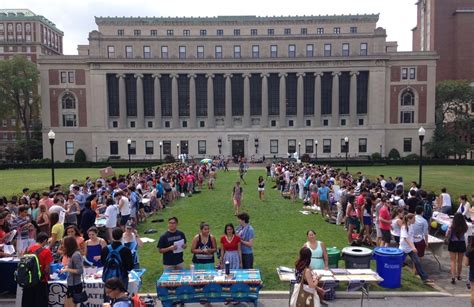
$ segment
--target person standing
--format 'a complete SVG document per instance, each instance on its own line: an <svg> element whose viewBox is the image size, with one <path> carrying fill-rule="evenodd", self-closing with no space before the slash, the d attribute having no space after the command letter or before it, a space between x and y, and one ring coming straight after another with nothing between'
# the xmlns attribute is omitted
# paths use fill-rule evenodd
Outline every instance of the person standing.
<svg viewBox="0 0 474 307"><path fill-rule="evenodd" d="M120 211L121 218L120 219L120 226L123 232L127 223L130 218L131 213L130 202L123 191L118 191L115 195L116 198L118 203L118 207Z"/></svg>
<svg viewBox="0 0 474 307"><path fill-rule="evenodd" d="M454 284L456 283L456 278L461 281L462 262L463 256L466 251L466 246L465 235L468 230L468 227L465 220L463 215L460 213L456 213L451 224L451 225L446 233L446 237L448 238L448 249L450 257L450 269L452 278L451 283Z"/></svg>
<svg viewBox="0 0 474 307"><path fill-rule="evenodd" d="M16 239L21 242L19 245L19 250L17 251L21 256L30 245L34 244L34 240L30 239L29 234L30 234L30 230L34 228L28 215L28 206L20 206L18 210L18 216L11 221L10 225L11 229L16 229L18 234Z"/></svg>
<svg viewBox="0 0 474 307"><path fill-rule="evenodd" d="M87 200L85 204L85 208L82 214L82 217L80 227L81 233L83 234L84 240L88 240L89 239L88 234L88 230L95 225L96 216L97 216L96 212L92 210L91 205L91 201Z"/></svg>
<svg viewBox="0 0 474 307"><path fill-rule="evenodd" d="M106 205L107 207L105 211L104 215L106 219L106 224L105 224L107 231L107 238L110 242L112 239L112 232L115 227L117 227L117 218L119 214L119 210L117 205L115 204L114 199L110 198L106 200Z"/></svg>
<svg viewBox="0 0 474 307"><path fill-rule="evenodd" d="M258 179L258 192L260 201L264 201L265 189L265 181L262 175Z"/></svg>
<svg viewBox="0 0 474 307"><path fill-rule="evenodd" d="M81 208L79 203L76 199L75 201L75 195L71 193L68 197L68 200L65 205L66 213L64 223L65 228L66 228L71 225L78 225L78 216L79 216L81 212Z"/></svg>
<svg viewBox="0 0 474 307"><path fill-rule="evenodd" d="M214 236L210 234L210 228L208 223L202 222L200 225L200 233L195 236L192 241L191 246L191 251L193 255L192 261L195 266L196 270L215 270L215 259L214 255L217 250L217 245L216 240Z"/></svg>
<svg viewBox="0 0 474 307"><path fill-rule="evenodd" d="M391 239L391 225L392 221L391 217L389 204L385 196L381 198L382 206L380 209L379 214L379 226L382 236L381 246L386 247L388 247L390 243Z"/></svg>
<svg viewBox="0 0 474 307"><path fill-rule="evenodd" d="M126 288L128 288L128 274L134 267L132 254L129 248L123 245L121 241L123 234L122 228L117 227L112 230L112 243L103 248L101 252L101 261L104 266L102 280L105 281L109 278L113 277L117 277L122 281ZM116 255L118 252L118 258ZM119 267L116 265L119 264Z"/></svg>
<svg viewBox="0 0 474 307"><path fill-rule="evenodd" d="M236 230L237 235L240 237L241 241L242 265L242 269L252 269L254 260L253 247L253 241L255 236L254 229L249 223L249 215L244 212L236 216L239 220L239 225Z"/></svg>
<svg viewBox="0 0 474 307"><path fill-rule="evenodd" d="M464 257L464 262L465 266L469 266L469 281L468 286L471 290L471 306L474 306L474 237L470 235L466 253Z"/></svg>
<svg viewBox="0 0 474 307"><path fill-rule="evenodd" d="M221 247L221 251L220 256L221 254L220 263L221 267L224 267L224 264L228 261L231 269L240 269L242 266L241 241L240 237L235 234L235 230L234 225L230 223L225 225L225 230L224 235L222 235L220 239Z"/></svg>
<svg viewBox="0 0 474 307"><path fill-rule="evenodd" d="M232 197L232 198L234 209L234 215L238 215L240 210L242 198L243 198L243 190L241 186L239 181L238 180L233 188Z"/></svg>
<svg viewBox="0 0 474 307"><path fill-rule="evenodd" d="M318 188L319 200L320 207L321 209L321 213L324 219L325 218L329 219L331 218L329 206L329 188L327 187L325 182L321 182L321 187Z"/></svg>
<svg viewBox="0 0 474 307"><path fill-rule="evenodd" d="M70 259L67 266L60 270L60 273L69 273L67 279L67 288L65 306L68 307L77 306L73 301L73 294L80 294L83 290L82 275L84 271L83 263L83 259L78 247L76 239L72 236L66 236L63 241L64 251L65 255Z"/></svg>
<svg viewBox="0 0 474 307"><path fill-rule="evenodd" d="M32 306L43 307L48 307L48 298L49 294L48 287L48 282L50 269L50 265L53 261L53 257L51 251L47 248L48 240L48 235L43 232L39 232L36 239L36 244L31 245L26 252L30 254L36 253L39 261L41 275L41 279L38 284L32 287L27 287L23 288L22 301L22 307L28 307Z"/></svg>
<svg viewBox="0 0 474 307"><path fill-rule="evenodd" d="M307 230L307 241L303 247L306 247L311 250L311 261L310 265L311 269L316 270L314 269L323 270L328 270L328 256L325 244L322 242L316 240L316 234L314 230Z"/></svg>
<svg viewBox="0 0 474 307"><path fill-rule="evenodd" d="M160 238L157 246L161 254L163 254L163 265L164 269L179 270L184 268L183 252L186 247L186 238L184 233L177 229L178 221L177 217L172 217L168 219L168 229Z"/></svg>

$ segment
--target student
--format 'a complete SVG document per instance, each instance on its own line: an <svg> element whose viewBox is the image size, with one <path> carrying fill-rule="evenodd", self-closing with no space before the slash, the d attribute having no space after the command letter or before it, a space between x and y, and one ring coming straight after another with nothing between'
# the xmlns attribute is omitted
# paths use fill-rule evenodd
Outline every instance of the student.
<svg viewBox="0 0 474 307"><path fill-rule="evenodd" d="M164 269L179 270L184 268L183 251L179 252L175 252L176 249L181 248L184 250L186 247L186 238L184 233L177 229L178 221L177 217L172 217L168 219L168 229L160 238L157 246L161 254L163 254L163 265ZM183 244L179 247L175 242L181 241L182 240Z"/></svg>
<svg viewBox="0 0 474 307"><path fill-rule="evenodd" d="M84 271L83 263L83 259L78 247L76 239L72 236L66 236L63 241L64 251L65 255L70 259L67 266L60 270L60 273L69 273L67 279L67 289L66 296L65 307L71 307L76 305L73 301L73 294L78 294L82 292L84 287L82 280L82 275Z"/></svg>
<svg viewBox="0 0 474 307"><path fill-rule="evenodd" d="M215 269L215 259L214 255L217 250L217 245L216 240L214 236L210 234L210 228L208 223L202 222L200 225L200 232L193 238L191 246L191 251L193 255L192 261L195 266L196 270L211 270Z"/></svg>
<svg viewBox="0 0 474 307"><path fill-rule="evenodd" d="M242 269L252 269L254 260L253 248L254 238L255 236L254 229L249 223L249 215L245 212L236 216L239 220L239 225L236 229L236 233L241 239L240 243L242 258Z"/></svg>
<svg viewBox="0 0 474 307"><path fill-rule="evenodd" d="M265 189L265 181L262 175L258 179L258 189L259 199L260 201L264 201Z"/></svg>
<svg viewBox="0 0 474 307"><path fill-rule="evenodd" d="M243 190L241 186L239 181L238 180L233 188L232 197L232 198L234 209L234 215L238 215L240 210L241 204L241 202L243 198Z"/></svg>
<svg viewBox="0 0 474 307"><path fill-rule="evenodd" d="M468 286L471 290L471 306L474 306L474 237L470 236L468 244L467 251L464 258L464 262L465 266L469 266L469 281Z"/></svg>
<svg viewBox="0 0 474 307"><path fill-rule="evenodd" d="M122 281L118 278L111 278L105 282L104 286L105 290L105 294L111 299L111 307L128 307L132 306L131 301L128 297L128 294Z"/></svg>
<svg viewBox="0 0 474 307"><path fill-rule="evenodd" d="M110 264L112 257L108 257L109 253L114 250L114 251L118 251L120 258L121 266L119 272L117 272L119 276L107 276L110 277L117 277L121 279L126 288L128 288L128 272L133 269L133 258L130 249L123 245L121 241L123 234L122 228L117 227L112 230L112 243L103 248L101 254L101 262L104 264L103 277L107 275L107 271L111 268Z"/></svg>

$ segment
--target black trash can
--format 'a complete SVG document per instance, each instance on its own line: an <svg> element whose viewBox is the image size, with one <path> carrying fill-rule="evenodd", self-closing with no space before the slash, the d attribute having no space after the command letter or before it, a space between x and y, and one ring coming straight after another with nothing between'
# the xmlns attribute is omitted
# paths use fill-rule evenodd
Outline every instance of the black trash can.
<svg viewBox="0 0 474 307"><path fill-rule="evenodd" d="M373 251L370 249L362 247L357 247L349 246L351 247L346 247L342 249L342 257L345 261L345 265L346 269L370 269L370 262L372 258Z"/></svg>

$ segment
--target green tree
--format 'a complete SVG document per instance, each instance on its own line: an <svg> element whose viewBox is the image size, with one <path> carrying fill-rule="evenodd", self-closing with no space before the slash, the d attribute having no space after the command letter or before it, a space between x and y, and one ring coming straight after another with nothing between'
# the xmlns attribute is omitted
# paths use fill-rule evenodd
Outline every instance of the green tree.
<svg viewBox="0 0 474 307"><path fill-rule="evenodd" d="M85 162L87 161L85 152L81 149L78 149L75 154L74 161L77 162Z"/></svg>
<svg viewBox="0 0 474 307"><path fill-rule="evenodd" d="M458 156L460 157L466 153L470 146L467 144L459 140L458 136L451 132L446 132L446 129L442 126L438 126L435 130L432 139L428 142L424 144L427 154L435 158L442 159L447 159L452 156Z"/></svg>
<svg viewBox="0 0 474 307"><path fill-rule="evenodd" d="M30 133L34 118L39 112L39 107L40 99L38 92L39 73L35 64L29 61L24 56L13 56L11 59L0 61L0 116L13 116L17 118L21 121L25 134L25 145L23 149L25 158L29 163L31 160L31 137Z"/></svg>

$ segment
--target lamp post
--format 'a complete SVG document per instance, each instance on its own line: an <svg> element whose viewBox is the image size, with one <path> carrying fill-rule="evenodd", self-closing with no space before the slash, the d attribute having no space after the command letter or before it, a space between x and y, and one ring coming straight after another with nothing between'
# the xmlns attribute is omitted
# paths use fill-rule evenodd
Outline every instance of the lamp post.
<svg viewBox="0 0 474 307"><path fill-rule="evenodd" d="M345 161L346 159L345 167L346 173L348 170L348 146L349 138L347 136L344 138L345 146Z"/></svg>
<svg viewBox="0 0 474 307"><path fill-rule="evenodd" d="M159 152L160 156L160 162L162 162L162 148L163 144L160 140L159 144L160 150L160 154Z"/></svg>
<svg viewBox="0 0 474 307"><path fill-rule="evenodd" d="M55 183L55 174L54 155L54 148L53 150L55 139L55 134L51 128L50 131L48 133L48 138L50 142L51 148L51 163L52 181L52 185L54 189Z"/></svg>
<svg viewBox="0 0 474 307"><path fill-rule="evenodd" d="M380 158L382 158L382 144L380 144L379 147L380 154Z"/></svg>
<svg viewBox="0 0 474 307"><path fill-rule="evenodd" d="M95 150L95 154L96 158L95 161L97 164L98 160L98 148L96 145Z"/></svg>
<svg viewBox="0 0 474 307"><path fill-rule="evenodd" d="M176 146L177 146L177 159L179 155L179 148L180 146L178 142Z"/></svg>
<svg viewBox="0 0 474 307"><path fill-rule="evenodd" d="M420 127L419 131L418 129L418 134L420 142L419 162L419 188L421 188L422 184L422 150L423 142L425 134L425 129L422 127Z"/></svg>
<svg viewBox="0 0 474 307"><path fill-rule="evenodd" d="M315 140L315 158L317 161L317 152L318 144L318 140Z"/></svg>
<svg viewBox="0 0 474 307"><path fill-rule="evenodd" d="M128 155L129 161L129 173L131 173L131 145L132 141L129 137L127 140Z"/></svg>
<svg viewBox="0 0 474 307"><path fill-rule="evenodd" d="M300 159L301 155L301 144L302 143L298 142L298 159Z"/></svg>
<svg viewBox="0 0 474 307"><path fill-rule="evenodd" d="M218 145L219 155L221 154L222 140L221 138L218 138L217 145Z"/></svg>
<svg viewBox="0 0 474 307"><path fill-rule="evenodd" d="M256 155L258 152L259 143L259 139L257 138L255 138L254 140L255 150Z"/></svg>

